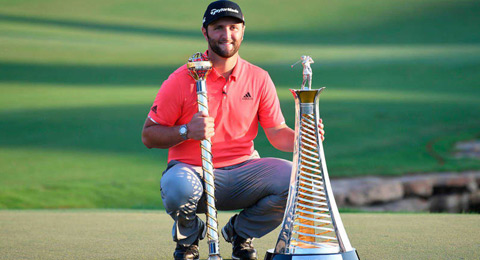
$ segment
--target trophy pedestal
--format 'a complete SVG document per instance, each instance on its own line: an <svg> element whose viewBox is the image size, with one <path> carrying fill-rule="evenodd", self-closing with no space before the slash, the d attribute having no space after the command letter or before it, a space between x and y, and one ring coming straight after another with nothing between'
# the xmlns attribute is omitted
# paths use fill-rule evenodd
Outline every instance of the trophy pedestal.
<svg viewBox="0 0 480 260"><path fill-rule="evenodd" d="M269 249L266 253L264 260L359 260L358 254L355 249L347 252L342 253L322 254L277 254L273 253L274 249Z"/></svg>

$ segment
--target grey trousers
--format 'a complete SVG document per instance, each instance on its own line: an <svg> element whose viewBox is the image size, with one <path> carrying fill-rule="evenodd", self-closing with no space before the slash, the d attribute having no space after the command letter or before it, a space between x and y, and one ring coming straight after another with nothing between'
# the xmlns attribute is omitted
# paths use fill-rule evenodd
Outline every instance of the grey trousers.
<svg viewBox="0 0 480 260"><path fill-rule="evenodd" d="M282 159L272 158L259 158L249 160L243 163L229 167L215 169L215 188L216 206L218 210L235 210L242 209L234 223L234 229L237 234L245 238L259 238L275 229L282 221L287 200L292 166L291 162ZM203 238L200 229L205 225L196 213L206 213L206 204L203 186L201 167L178 162L171 162L161 179L161 192L163 203L168 214L173 218L174 222L172 233L174 242L185 245L190 245L198 238ZM221 225L219 222L219 235Z"/></svg>

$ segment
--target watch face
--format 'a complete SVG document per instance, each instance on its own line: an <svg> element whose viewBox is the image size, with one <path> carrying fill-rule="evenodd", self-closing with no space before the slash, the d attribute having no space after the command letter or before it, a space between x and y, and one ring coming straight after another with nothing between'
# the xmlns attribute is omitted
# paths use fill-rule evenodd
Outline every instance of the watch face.
<svg viewBox="0 0 480 260"><path fill-rule="evenodd" d="M181 135L185 135L187 132L187 130L186 125L185 127L184 125L180 127L179 131Z"/></svg>

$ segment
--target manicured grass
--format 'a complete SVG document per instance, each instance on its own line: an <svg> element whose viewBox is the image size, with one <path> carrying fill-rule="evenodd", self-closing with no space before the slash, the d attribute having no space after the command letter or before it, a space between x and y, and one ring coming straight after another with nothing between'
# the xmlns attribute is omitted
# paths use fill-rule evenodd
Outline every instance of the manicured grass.
<svg viewBox="0 0 480 260"><path fill-rule="evenodd" d="M171 259L175 245L171 238L171 226L173 222L167 214L157 211L61 210L2 210L0 214L1 239L0 243L1 259ZM478 259L480 255L480 247L478 243L480 231L478 215L436 214L381 214L345 213L341 216L351 243L356 249L362 259ZM279 233L279 228L264 237L253 241L261 260L267 250L274 247ZM223 259L230 259L231 246L221 238L220 251ZM220 211L218 219L221 228L233 213ZM208 255L206 240L200 241L201 259L206 259Z"/></svg>
<svg viewBox="0 0 480 260"><path fill-rule="evenodd" d="M120 154L110 154L104 151L96 152L68 152L48 148L35 150L29 149L0 149L0 162L4 171L9 172L20 172L24 174L11 174L2 176L2 190L0 194L0 208L93 208L97 207L106 208L127 208L148 209L161 207L159 185L160 171L150 171L150 159L138 158ZM116 165L109 168L104 165Z"/></svg>
<svg viewBox="0 0 480 260"><path fill-rule="evenodd" d="M166 163L166 151L145 149L140 140L141 129L151 104L162 81L196 51L202 51L207 47L200 31L200 22L206 3L190 0L179 3L172 1L39 1L25 0L21 1L1 1L0 13L0 208L161 208L158 183ZM298 5L288 1L247 1L240 2L247 20L246 36L240 52L242 57L267 70L277 86L283 112L289 125L294 126L294 103L288 88L298 88L301 81L301 68L289 68L302 54L313 56L313 87L328 87L321 97L320 110L326 126L325 152L330 173L333 177L367 175L397 175L415 172L479 170L480 160L460 159L453 157L454 142L480 137L480 35L473 33L478 30L480 6L474 1L385 1L373 0L342 2L322 1L304 1ZM291 159L292 154L280 152L271 147L261 129L255 143L261 155Z"/></svg>

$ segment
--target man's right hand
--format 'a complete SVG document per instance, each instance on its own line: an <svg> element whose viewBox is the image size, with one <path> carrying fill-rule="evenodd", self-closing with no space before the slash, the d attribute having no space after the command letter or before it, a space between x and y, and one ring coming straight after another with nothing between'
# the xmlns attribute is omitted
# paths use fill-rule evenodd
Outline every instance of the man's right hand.
<svg viewBox="0 0 480 260"><path fill-rule="evenodd" d="M197 140L202 140L210 138L214 135L214 118L208 116L206 112L202 111L199 112L195 114L194 114L191 120L187 125L188 130L187 137L187 138Z"/></svg>

